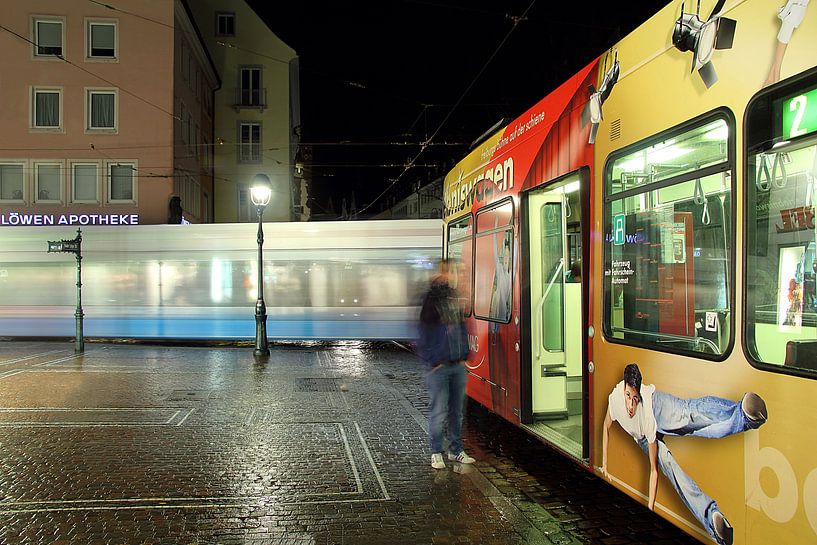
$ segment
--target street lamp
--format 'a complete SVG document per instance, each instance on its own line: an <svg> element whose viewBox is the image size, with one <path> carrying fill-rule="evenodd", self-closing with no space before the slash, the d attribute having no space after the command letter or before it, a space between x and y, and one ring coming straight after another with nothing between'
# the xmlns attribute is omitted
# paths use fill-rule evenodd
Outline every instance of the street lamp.
<svg viewBox="0 0 817 545"><path fill-rule="evenodd" d="M258 174L254 177L250 192L252 203L256 206L258 221L257 241L258 247L258 297L255 308L256 330L254 356L269 356L270 352L268 344L266 326L267 316L263 293L264 283L262 250L264 239L262 227L262 217L264 209L270 201L272 192L272 185L268 176L264 174Z"/></svg>

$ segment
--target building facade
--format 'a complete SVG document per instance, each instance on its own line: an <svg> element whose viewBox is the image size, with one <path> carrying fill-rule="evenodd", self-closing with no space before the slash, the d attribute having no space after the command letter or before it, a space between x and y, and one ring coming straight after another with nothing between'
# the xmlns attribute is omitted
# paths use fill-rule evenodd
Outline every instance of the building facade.
<svg viewBox="0 0 817 545"><path fill-rule="evenodd" d="M442 218L443 208L442 192L443 188L443 178L438 178L422 186L420 182L415 182L412 187L412 192L400 199L395 201L391 206L384 206L382 211L375 215L372 219L425 219Z"/></svg>
<svg viewBox="0 0 817 545"><path fill-rule="evenodd" d="M214 64L204 43L202 34L195 24L187 2L175 0L174 65L174 111L175 115L174 130L174 196L180 199L171 206L180 205L184 219L197 223L210 223L214 221L215 197L214 162L214 127L215 120L214 101L216 90L220 85L220 80Z"/></svg>
<svg viewBox="0 0 817 545"><path fill-rule="evenodd" d="M242 0L198 0L189 4L222 80L222 87L215 93L215 222L237 222L256 221L255 211L249 197L249 187L254 176L259 173L267 174L273 183L273 197L264 214L265 221L288 221L301 218L297 211L300 204L299 185L295 181L295 156L298 124L297 61L296 53L272 33L264 21Z"/></svg>
<svg viewBox="0 0 817 545"><path fill-rule="evenodd" d="M185 214L189 221L206 221L212 209L212 176L175 149L178 132L183 130L179 104L186 103L200 135L212 132L212 110L206 114L207 100L191 100L179 76L182 44L187 42L200 69L200 96L211 96L219 81L181 1L147 0L129 7L127 12L83 0L30 0L5 11L0 37L0 57L6 77L0 85L0 98L5 106L0 111L0 224L155 224L168 222L173 195L188 195ZM178 173L187 172L195 181L187 184ZM197 184L200 202L194 203Z"/></svg>

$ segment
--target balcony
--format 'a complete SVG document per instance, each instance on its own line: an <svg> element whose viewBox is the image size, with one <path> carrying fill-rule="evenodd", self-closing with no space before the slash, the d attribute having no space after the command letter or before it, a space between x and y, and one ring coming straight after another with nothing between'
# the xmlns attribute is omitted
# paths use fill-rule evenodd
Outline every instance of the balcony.
<svg viewBox="0 0 817 545"><path fill-rule="evenodd" d="M246 88L234 88L234 95L233 108L237 111L244 109L255 109L264 110L267 106L266 87L250 89Z"/></svg>

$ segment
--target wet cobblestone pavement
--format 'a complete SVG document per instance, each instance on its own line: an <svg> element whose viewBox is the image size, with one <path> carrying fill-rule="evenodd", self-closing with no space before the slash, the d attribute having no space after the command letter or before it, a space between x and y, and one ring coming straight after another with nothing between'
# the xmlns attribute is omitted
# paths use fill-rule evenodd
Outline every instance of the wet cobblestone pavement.
<svg viewBox="0 0 817 545"><path fill-rule="evenodd" d="M227 545L418 544L684 544L697 542L557 453L476 405L469 404L465 429L465 446L479 461L472 467L449 463L444 472L431 469L426 431L426 398L418 359L393 344L345 342L273 345L269 363L256 364L248 347L180 347L87 343L84 355L74 355L72 343L0 342L0 543L5 544Z"/></svg>

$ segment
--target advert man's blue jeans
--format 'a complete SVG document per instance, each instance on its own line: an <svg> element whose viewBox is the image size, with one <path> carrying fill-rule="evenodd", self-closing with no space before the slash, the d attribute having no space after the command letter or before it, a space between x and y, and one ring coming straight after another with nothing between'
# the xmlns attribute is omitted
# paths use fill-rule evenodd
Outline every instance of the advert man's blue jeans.
<svg viewBox="0 0 817 545"><path fill-rule="evenodd" d="M463 451L461 435L463 412L467 374L465 366L461 363L442 365L428 372L426 378L430 396L430 407L429 426L430 444L432 453L443 453L443 429L447 416L448 426L448 452L456 455Z"/></svg>
<svg viewBox="0 0 817 545"><path fill-rule="evenodd" d="M750 421L741 408L741 401L733 401L713 396L691 399L681 399L661 391L655 390L652 399L658 434L680 436L689 435L707 438L720 438L759 427L760 423ZM715 537L712 520L713 513L719 510L716 502L702 491L695 481L682 470L663 440L657 440L657 463L689 510L711 535ZM648 441L643 437L638 444L648 454Z"/></svg>

